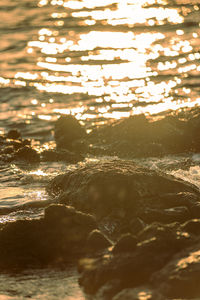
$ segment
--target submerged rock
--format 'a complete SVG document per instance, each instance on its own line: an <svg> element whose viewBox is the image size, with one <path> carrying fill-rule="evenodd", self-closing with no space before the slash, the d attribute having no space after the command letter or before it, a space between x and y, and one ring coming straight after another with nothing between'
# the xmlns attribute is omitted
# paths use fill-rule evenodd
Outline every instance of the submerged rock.
<svg viewBox="0 0 200 300"><path fill-rule="evenodd" d="M95 220L92 216L77 211L73 208L62 205L52 205L46 208L44 218L33 220L21 220L9 223L1 228L0 235L0 265L1 269L8 269L34 267L70 262L74 258L83 255L85 244L88 234L97 227Z"/></svg>

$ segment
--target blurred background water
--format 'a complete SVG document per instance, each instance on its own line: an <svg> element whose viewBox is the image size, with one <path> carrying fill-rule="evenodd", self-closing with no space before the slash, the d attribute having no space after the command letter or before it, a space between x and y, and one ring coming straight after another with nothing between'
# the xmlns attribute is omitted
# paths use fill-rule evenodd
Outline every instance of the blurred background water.
<svg viewBox="0 0 200 300"><path fill-rule="evenodd" d="M34 138L39 148L41 143L50 143L53 139L52 131L54 122L62 114L72 114L90 130L95 126L104 124L110 120L123 118L131 115L143 113L150 115L171 110L200 105L200 1L183 0L21 0L0 1L0 132L6 132L14 127L20 130L24 138ZM52 177L72 166L61 163L41 163L40 166L25 167L16 165L0 165L0 197L1 223L22 218L39 218L43 213L42 204L49 200L44 187ZM172 156L161 159L142 160L139 163L164 170L200 186L199 154L194 155ZM6 286L3 290L0 277L0 288L4 295L13 296ZM187 160L192 164L188 169L184 167ZM32 298L36 299L37 294L33 294Z"/></svg>
<svg viewBox="0 0 200 300"><path fill-rule="evenodd" d="M35 1L25 0L19 0L0 1L0 34L1 38L0 49L0 129L4 130L17 126L23 133L24 137L34 137L41 140L48 139L52 122L61 114L74 114L76 118L87 124L89 128L95 124L100 124L109 119L116 119L143 112L149 114L185 106L192 106L200 103L200 24L200 1L174 0L84 0L80 1L48 0Z"/></svg>

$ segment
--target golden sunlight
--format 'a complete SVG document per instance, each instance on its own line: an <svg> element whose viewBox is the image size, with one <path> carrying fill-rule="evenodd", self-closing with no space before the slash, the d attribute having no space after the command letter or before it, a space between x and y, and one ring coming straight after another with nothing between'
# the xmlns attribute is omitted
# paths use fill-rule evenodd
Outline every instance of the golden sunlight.
<svg viewBox="0 0 200 300"><path fill-rule="evenodd" d="M186 73L198 72L200 68L199 60L200 56L199 52L195 51L196 43L192 39L199 40L199 34L193 31L191 40L185 38L185 30L181 28L175 29L175 34L166 36L165 30L159 29L168 24L174 25L183 23L184 17L180 8L166 5L166 1L148 0L132 1L119 0L69 1L52 1L40 0L38 7L55 7L50 16L52 20L51 26L41 27L38 31L38 35L28 42L26 51L29 56L36 59L34 69L27 71L19 71L14 74L13 84L19 86L33 86L40 92L49 94L80 95L80 102L82 97L94 97L94 100L99 107L85 103L77 113L78 119L114 118L127 117L132 114L143 112L152 114L161 111L171 109L198 102L197 98L189 98L190 91L182 89L181 94L188 95L187 101L177 97L177 91ZM66 102L66 109L53 102L52 107L52 112L66 110L75 113L78 103L74 106ZM68 18L83 29L70 27L70 31L65 29ZM50 114L40 112L39 119L50 120ZM0 84L6 85L10 82L2 77ZM191 9L183 12L187 15Z"/></svg>

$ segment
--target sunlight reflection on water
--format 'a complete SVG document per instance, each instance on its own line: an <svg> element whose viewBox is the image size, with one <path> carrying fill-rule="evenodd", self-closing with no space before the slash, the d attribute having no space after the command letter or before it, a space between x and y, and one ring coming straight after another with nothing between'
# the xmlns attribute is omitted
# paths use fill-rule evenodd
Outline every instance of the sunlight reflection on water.
<svg viewBox="0 0 200 300"><path fill-rule="evenodd" d="M103 119L127 117L131 115L140 113L151 114L171 109L175 110L181 107L199 105L198 89L200 65L199 42L199 24L200 18L196 14L199 10L198 3L185 6L182 1L171 5L164 0L134 1L114 0L76 1L50 1L42 0L37 2L36 12L45 12L44 19L36 33L29 37L23 51L25 58L31 62L32 70L27 68L28 64L19 65L15 72L10 69L10 78L1 73L0 82L1 86L31 87L36 89L40 96L44 93L53 100L46 111L38 95L34 100L37 104L26 113L31 117L35 111L43 121L50 121L55 113L73 113L78 119L98 122ZM189 84L193 84L193 89L188 88ZM47 26L44 25L48 18ZM192 21L196 21L193 26Z"/></svg>

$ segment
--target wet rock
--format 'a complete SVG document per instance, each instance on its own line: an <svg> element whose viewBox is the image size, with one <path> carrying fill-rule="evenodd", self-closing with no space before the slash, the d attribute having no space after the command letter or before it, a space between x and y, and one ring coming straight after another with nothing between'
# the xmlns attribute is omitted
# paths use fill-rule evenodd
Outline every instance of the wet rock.
<svg viewBox="0 0 200 300"><path fill-rule="evenodd" d="M200 149L200 141L199 137L200 123L200 115L198 111L198 114L191 116L188 121L188 127L187 129L191 137L191 150L194 151L198 152Z"/></svg>
<svg viewBox="0 0 200 300"><path fill-rule="evenodd" d="M147 223L157 222L164 223L169 223L178 222L182 223L190 219L191 219L191 215L187 207L183 206L179 207L178 207L166 209L161 210L148 208L143 210L139 215L142 220Z"/></svg>
<svg viewBox="0 0 200 300"><path fill-rule="evenodd" d="M153 119L147 119L144 115L132 116L95 129L93 131L88 137L90 142L93 146L91 149L94 154L103 154L104 148L111 155L118 155L122 157L137 157L160 156L172 153L179 153L191 151L198 152L200 148L200 141L198 137L198 133L200 128L200 121L199 112L195 113L191 111L184 115L172 113L161 118Z"/></svg>
<svg viewBox="0 0 200 300"><path fill-rule="evenodd" d="M5 269L22 268L44 266L55 264L66 263L83 254L86 240L89 233L92 230L96 228L96 223L93 217L79 212L71 207L66 207L63 205L51 205L45 211L44 218L33 220L21 220L9 223L2 228L0 232L0 265L1 269Z"/></svg>
<svg viewBox="0 0 200 300"><path fill-rule="evenodd" d="M45 220L51 223L55 222L59 222L60 220L68 217L75 217L73 216L77 213L74 207L68 206L52 204L53 205L51 205L45 209Z"/></svg>
<svg viewBox="0 0 200 300"><path fill-rule="evenodd" d="M129 226L130 232L134 235L136 235L145 228L146 225L141 219L137 217L130 221L130 225Z"/></svg>
<svg viewBox="0 0 200 300"><path fill-rule="evenodd" d="M84 138L86 135L85 129L83 128L75 117L71 115L66 115L68 116L61 116L57 121L55 125L55 140L58 148L70 149L72 147L72 143L77 140Z"/></svg>
<svg viewBox="0 0 200 300"><path fill-rule="evenodd" d="M180 224L177 222L176 222L169 224L166 225L155 222L147 226L141 231L137 234L138 242L143 242L143 241L151 239L152 237L156 237L158 238L160 237L164 239L165 237L166 239L166 240L173 237L175 239L180 237L177 236L177 232L179 228Z"/></svg>
<svg viewBox="0 0 200 300"><path fill-rule="evenodd" d="M189 207L192 217L195 218L200 218L200 203L198 198L198 201L192 203L192 205L190 205L190 209Z"/></svg>
<svg viewBox="0 0 200 300"><path fill-rule="evenodd" d="M166 298L174 299L175 298L188 299L195 298L200 299L200 253L199 248L200 250L200 245L199 243L194 246L190 247L178 254L163 268L152 276L151 280L153 285L160 288L158 289L164 294Z"/></svg>
<svg viewBox="0 0 200 300"><path fill-rule="evenodd" d="M156 291L150 289L146 287L141 287L137 288L128 288L121 291L121 292L114 296L112 300L139 300L143 299L154 300L166 300L163 296Z"/></svg>
<svg viewBox="0 0 200 300"><path fill-rule="evenodd" d="M24 147L17 150L14 155L14 159L28 162L32 163L39 162L40 160L40 156L35 149L32 148L28 146L24 146Z"/></svg>
<svg viewBox="0 0 200 300"><path fill-rule="evenodd" d="M147 231L139 236L141 240L137 245L133 251L116 253L113 255L109 254L98 259L94 259L92 263L90 261L90 268L86 266L82 265L82 273L80 282L87 292L95 295L101 288L112 280L118 280L121 287L121 289L133 287L137 287L141 285L148 285L153 274L164 267L174 255L191 245L194 241L190 237L175 230L176 226L161 226L157 224L154 224L154 229ZM148 239L141 239L144 238Z"/></svg>
<svg viewBox="0 0 200 300"><path fill-rule="evenodd" d="M86 227L91 230L95 228L96 228L96 219L92 215L80 212L81 211L77 211L74 217L75 222L80 225L84 225L84 227Z"/></svg>
<svg viewBox="0 0 200 300"><path fill-rule="evenodd" d="M65 174L57 176L47 187L48 192L52 195L59 196L58 200L60 199L68 204L72 205L78 209L93 214L99 219L106 217L128 220L132 220L142 214L145 208L155 208L155 202L160 204L161 195L169 193L176 194L181 191L188 192L199 198L199 191L192 185L174 177L139 166L133 162L122 160L115 160L83 165L76 169ZM187 214L186 209L184 209L184 213ZM180 214L183 214L183 208L182 210ZM178 214L178 211L174 214Z"/></svg>
<svg viewBox="0 0 200 300"><path fill-rule="evenodd" d="M170 154L170 152L174 153L181 152L187 149L188 149L188 141L189 143L188 137L189 139L187 132L186 134L187 122L179 119L175 116L170 115L172 116L167 116L164 118L160 120L151 123L151 130L150 128L151 133L150 137L155 141L161 143Z"/></svg>
<svg viewBox="0 0 200 300"><path fill-rule="evenodd" d="M200 234L200 219L193 219L191 220L190 220L181 225L180 228L183 232L185 231L191 234L193 234L199 236Z"/></svg>
<svg viewBox="0 0 200 300"><path fill-rule="evenodd" d="M8 145L10 146L6 146L2 151L3 154L13 154L14 150L14 149L13 145Z"/></svg>
<svg viewBox="0 0 200 300"><path fill-rule="evenodd" d="M9 131L7 134L7 138L10 139L17 140L21 138L21 134L18 130L14 129L10 130Z"/></svg>
<svg viewBox="0 0 200 300"><path fill-rule="evenodd" d="M71 152L67 150L45 150L41 153L42 161L64 161L70 163L76 163L83 160L84 159L83 155L77 153Z"/></svg>
<svg viewBox="0 0 200 300"><path fill-rule="evenodd" d="M187 129L187 122L179 119L177 116L167 116L159 120L153 121L148 120L144 115L130 116L129 118L117 121L110 125L107 125L98 129L94 130L90 136L91 140L102 144L110 144L110 150L112 147L114 154L130 155L132 150L132 156L157 156L172 153L182 152L188 150L192 143L190 135Z"/></svg>
<svg viewBox="0 0 200 300"><path fill-rule="evenodd" d="M99 251L109 247L113 245L112 244L110 240L102 233L98 230L96 229L91 232L90 233L87 240L86 244L86 248L90 250L91 252L91 250L95 251Z"/></svg>
<svg viewBox="0 0 200 300"><path fill-rule="evenodd" d="M115 245L112 251L114 253L133 252L136 248L137 242L137 238L129 233L128 234L124 234L118 241Z"/></svg>
<svg viewBox="0 0 200 300"><path fill-rule="evenodd" d="M95 296L95 300L108 300L113 299L114 296L122 289L120 281L116 279L117 280L111 280L104 285L100 288Z"/></svg>
<svg viewBox="0 0 200 300"><path fill-rule="evenodd" d="M91 137L97 138L101 140L102 139L105 141L116 141L116 140L120 141L125 139L126 140L130 140L134 141L137 140L146 139L147 134L145 133L149 131L148 128L149 123L148 121L144 115L138 115L136 116L132 116L128 118L118 121L115 122L110 125L107 125L103 127L101 127L97 129L92 132Z"/></svg>

